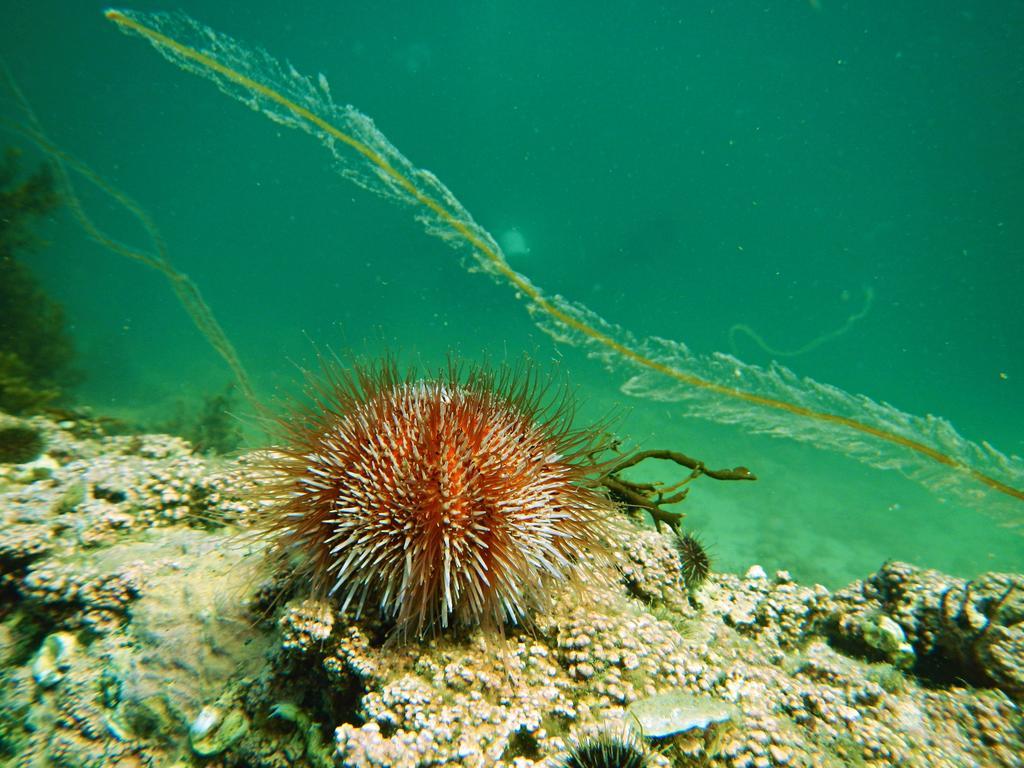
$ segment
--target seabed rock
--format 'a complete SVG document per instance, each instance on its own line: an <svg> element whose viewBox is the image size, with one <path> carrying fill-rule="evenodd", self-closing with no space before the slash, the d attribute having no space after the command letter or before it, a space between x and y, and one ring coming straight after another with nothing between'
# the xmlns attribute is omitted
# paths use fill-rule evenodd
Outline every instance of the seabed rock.
<svg viewBox="0 0 1024 768"><path fill-rule="evenodd" d="M241 523L255 512L245 493L247 458L223 465L193 454L186 442L169 436L95 437L38 418L31 422L45 438L46 473L25 473L17 465L0 464L0 587L9 598L0 614L0 765L157 766L415 768L425 765L555 768L575 739L635 725L651 741L651 765L762 766L1018 766L1024 750L1019 704L1024 693L1024 576L988 573L969 581L895 562L835 593L753 567L744 576L713 574L691 601L667 535L626 524L615 546L616 577L558 591L530 632L507 627L504 636L478 630L392 647L381 644L387 631L369 611L359 620L270 578Z"/></svg>
<svg viewBox="0 0 1024 768"><path fill-rule="evenodd" d="M207 706L202 709L189 728L189 739L193 752L202 757L211 757L221 754L239 742L249 731L249 722L242 711L232 710L225 714L215 706Z"/></svg>
<svg viewBox="0 0 1024 768"><path fill-rule="evenodd" d="M32 675L36 682L41 688L48 689L57 686L64 678L71 665L71 659L76 650L78 643L74 636L67 632L57 632L46 637L31 664Z"/></svg>
<svg viewBox="0 0 1024 768"><path fill-rule="evenodd" d="M890 617L883 614L875 614L864 619L861 624L861 630L865 642L871 647L881 652L895 666L902 669L909 669L914 665L916 658L913 647L906 641L906 636L898 623Z"/></svg>

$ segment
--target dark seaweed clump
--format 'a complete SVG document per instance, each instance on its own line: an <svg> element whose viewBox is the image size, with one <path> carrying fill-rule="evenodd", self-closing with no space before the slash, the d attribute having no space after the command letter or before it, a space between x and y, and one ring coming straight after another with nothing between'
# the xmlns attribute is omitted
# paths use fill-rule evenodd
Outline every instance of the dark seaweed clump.
<svg viewBox="0 0 1024 768"><path fill-rule="evenodd" d="M11 426L7 427L0 427L0 463L13 463L18 464L30 462L37 458L44 448L45 442L42 435L35 429L24 426Z"/></svg>
<svg viewBox="0 0 1024 768"><path fill-rule="evenodd" d="M62 307L43 291L34 275L18 256L39 247L40 240L33 230L39 219L56 209L60 201L52 168L45 164L25 178L21 173L19 150L8 147L0 164L0 309L0 410L20 414L36 411L59 398L75 379L70 365L74 354L72 340L67 330Z"/></svg>
<svg viewBox="0 0 1024 768"><path fill-rule="evenodd" d="M183 402L179 402L176 413L168 420L156 426L159 431L180 435L191 443L195 451L204 454L223 455L233 453L242 445L243 437L240 423L235 415L240 409L235 386L230 383L221 393L205 395L198 412L194 412Z"/></svg>

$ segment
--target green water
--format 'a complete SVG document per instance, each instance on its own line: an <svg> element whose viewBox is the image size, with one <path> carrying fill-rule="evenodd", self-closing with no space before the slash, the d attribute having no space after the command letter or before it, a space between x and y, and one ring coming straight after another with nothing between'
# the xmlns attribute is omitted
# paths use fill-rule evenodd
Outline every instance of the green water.
<svg viewBox="0 0 1024 768"><path fill-rule="evenodd" d="M211 27L288 60L302 73L327 76L334 99L362 109L411 161L434 172L502 244L521 243L528 252L507 248L510 263L551 294L563 294L635 333L682 340L698 353L730 352L749 363L768 364L772 356L731 327L746 324L777 350L796 350L842 326L846 331L783 363L798 373L912 412L946 417L969 439L1024 454L1024 268L1021 253L1024 6L1007 3L980 11L925 2L866 8L822 2L639 4L597 9L590 3L393 4L387 7L307 3L295 14L274 3L186 2L174 5ZM555 362L580 390L583 419L618 409L617 431L634 445L679 449L715 465L748 465L761 479L748 485L698 481L686 505L689 524L713 544L720 568L741 571L754 562L833 586L867 574L887 558L907 559L965 576L992 569L1024 570L1024 540L990 515L834 453L689 418L678 404L627 398L618 391L625 376L542 334L508 287L463 269L458 253L424 234L409 211L367 193L334 173L327 153L307 136L271 123L117 31L91 2L14 3L4 13L0 50L53 141L139 201L167 240L170 260L198 283L265 399L288 390L318 346L375 355L386 348L429 369L453 350L464 358L516 359L525 351L545 367ZM101 411L148 419L221 389L231 376L184 313L161 276L88 242L70 216L58 215L45 228L51 245L31 258L51 293L66 305L87 377L76 396ZM99 223L123 240L144 242L140 229L107 199L82 186L82 201Z"/></svg>

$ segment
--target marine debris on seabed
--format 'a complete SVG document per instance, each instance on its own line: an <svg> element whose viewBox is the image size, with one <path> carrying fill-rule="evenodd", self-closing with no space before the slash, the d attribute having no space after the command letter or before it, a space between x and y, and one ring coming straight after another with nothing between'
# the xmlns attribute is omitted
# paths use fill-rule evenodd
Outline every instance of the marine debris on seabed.
<svg viewBox="0 0 1024 768"><path fill-rule="evenodd" d="M197 455L185 440L165 435L99 436L80 425L37 417L7 422L38 434L45 450L28 464L0 464L0 584L5 596L0 614L0 755L8 765L350 766L361 767L444 765L555 768L579 740L637 727L652 766L1018 765L1024 746L1018 702L1024 693L1024 575L986 574L969 582L895 561L837 593L753 566L744 576L712 573L695 593L686 585L672 530L657 531L626 515L611 547L618 578L583 589L567 583L531 629L464 630L394 647L383 643L387 628L369 610L358 620L264 575L258 545L246 542L243 523L254 510L243 489L249 457L229 461Z"/></svg>

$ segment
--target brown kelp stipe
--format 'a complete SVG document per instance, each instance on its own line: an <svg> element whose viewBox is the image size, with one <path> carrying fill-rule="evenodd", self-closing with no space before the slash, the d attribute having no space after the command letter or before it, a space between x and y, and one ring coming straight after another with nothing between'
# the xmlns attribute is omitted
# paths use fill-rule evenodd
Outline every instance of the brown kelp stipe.
<svg viewBox="0 0 1024 768"><path fill-rule="evenodd" d="M861 419L781 399L773 394L805 384L787 379L779 387L763 386L772 395L748 391L684 370L670 355L658 355L658 344L634 343L628 334L615 334L594 314L557 296L548 297L526 277L510 268L494 238L477 224L446 187L428 171L415 167L377 131L371 120L353 108L339 106L332 101L323 76L315 83L262 51L250 49L179 14L151 14L110 9L104 15L123 30L140 35L177 66L214 81L225 92L275 120L313 135L326 146L357 184L415 207L429 232L457 246L468 246L481 269L506 282L526 299L542 326L558 339L588 344L645 372L658 374L691 393L675 396L681 400L698 391L717 399L791 415L805 424L787 431L761 427L765 431L836 447L879 467L891 466L876 450L833 435L833 427L874 438L944 466L1008 497L1024 501L1024 491L967 462L977 456L998 468L1009 468L1008 477L1020 476L1016 463L987 446L977 446L946 430L941 436L957 447L947 452L897 430L930 439L936 420L912 418L871 402L875 419L886 426L870 424L869 410L860 399L844 394L843 404L865 415ZM838 390L817 384L808 402L831 402ZM720 420L744 423L745 415L725 414ZM809 421L827 427L808 438ZM345 147L357 154L356 162L342 155ZM918 467L906 468L911 475Z"/></svg>

